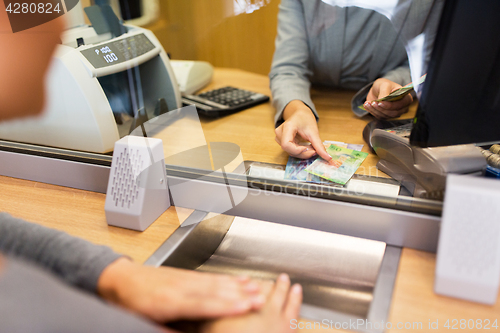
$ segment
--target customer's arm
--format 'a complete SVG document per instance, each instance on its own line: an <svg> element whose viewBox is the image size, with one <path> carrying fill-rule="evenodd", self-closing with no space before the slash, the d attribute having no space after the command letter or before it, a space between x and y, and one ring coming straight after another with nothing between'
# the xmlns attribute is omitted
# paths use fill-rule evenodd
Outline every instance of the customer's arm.
<svg viewBox="0 0 500 333"><path fill-rule="evenodd" d="M96 292L98 279L104 268L122 256L107 247L95 245L86 241L55 230L14 218L6 213L0 213L0 252L12 257L16 257L40 266L56 275L69 284L90 292Z"/></svg>
<svg viewBox="0 0 500 333"><path fill-rule="evenodd" d="M64 284L55 276L49 272L43 271L31 263L18 260L10 257L6 258L0 255L1 264L0 269L0 332L45 332L100 333L150 333L171 332L165 330L151 321L118 308L107 304L94 295Z"/></svg>
<svg viewBox="0 0 500 333"><path fill-rule="evenodd" d="M261 307L265 301L260 293L258 285L248 279L204 273L193 272L164 267L156 268L143 266L117 254L107 247L99 246L61 232L14 218L4 213L0 213L0 251L10 257L22 259L45 269L69 284L90 292L99 294L103 298L158 322L165 322L178 319L209 318L239 314Z"/></svg>

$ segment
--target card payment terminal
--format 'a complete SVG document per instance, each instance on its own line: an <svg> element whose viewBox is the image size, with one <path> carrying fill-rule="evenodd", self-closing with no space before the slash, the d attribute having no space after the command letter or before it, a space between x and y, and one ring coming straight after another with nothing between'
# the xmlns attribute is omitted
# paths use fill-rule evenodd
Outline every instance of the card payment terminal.
<svg viewBox="0 0 500 333"><path fill-rule="evenodd" d="M473 144L423 148L411 146L409 142L409 137L413 123L413 119L391 121L375 120L367 124L363 132L363 137L370 147L380 158L377 168L397 180L415 197L420 197L442 199L446 182L447 173L468 174L482 172L486 167L486 161L480 150Z"/></svg>

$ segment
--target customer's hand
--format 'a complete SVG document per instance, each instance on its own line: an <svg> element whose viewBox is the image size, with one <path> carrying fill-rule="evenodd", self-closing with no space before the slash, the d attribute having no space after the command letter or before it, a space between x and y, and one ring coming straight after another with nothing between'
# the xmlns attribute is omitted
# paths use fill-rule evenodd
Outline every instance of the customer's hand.
<svg viewBox="0 0 500 333"><path fill-rule="evenodd" d="M301 286L297 284L290 288L290 282L289 277L285 274L281 274L275 285L271 287L270 294L266 303L261 310L252 312L245 315L223 318L206 324L201 331L204 333L252 333L256 332L261 333L285 333L292 332L292 320L297 319L300 311L300 307L302 300L302 290Z"/></svg>
<svg viewBox="0 0 500 333"><path fill-rule="evenodd" d="M120 258L105 268L98 281L98 292L101 297L116 304L160 323L184 319L200 319L239 315L254 310L260 309L265 304L265 296L261 291L260 283L251 281L247 278L197 272L167 267L158 268L139 265L125 258Z"/></svg>
<svg viewBox="0 0 500 333"><path fill-rule="evenodd" d="M331 160L331 156L326 151L319 136L318 128L315 117L311 110L302 101L294 100L289 103L285 108L283 115L284 121L275 131L276 136L275 139L282 149L287 152L290 156L305 159L309 158L317 154L327 161ZM305 146L299 143L305 140L312 144Z"/></svg>
<svg viewBox="0 0 500 333"><path fill-rule="evenodd" d="M395 118L407 112L409 106L413 100L411 94L408 94L400 100L391 102L386 101L376 102L375 100L379 99L388 95L392 92L402 87L400 85L387 79L379 78L373 84L367 96L366 102L364 104L365 109L374 116L379 119Z"/></svg>

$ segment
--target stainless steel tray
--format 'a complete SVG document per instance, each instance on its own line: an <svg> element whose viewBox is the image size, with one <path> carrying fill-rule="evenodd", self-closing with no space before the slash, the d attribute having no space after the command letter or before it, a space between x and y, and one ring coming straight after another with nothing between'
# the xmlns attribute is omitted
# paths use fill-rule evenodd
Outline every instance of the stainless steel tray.
<svg viewBox="0 0 500 333"><path fill-rule="evenodd" d="M374 323L386 320L389 307L401 249L388 246L381 242L251 219L211 214L195 211L169 239L147 260L146 264L157 266L161 265L210 272L234 274L244 274L261 279L275 279L279 273L285 272L289 274L293 282L301 283L304 290L304 303L301 310L302 317L318 321L325 320L342 323L360 319ZM364 332L378 332L381 330L357 329Z"/></svg>

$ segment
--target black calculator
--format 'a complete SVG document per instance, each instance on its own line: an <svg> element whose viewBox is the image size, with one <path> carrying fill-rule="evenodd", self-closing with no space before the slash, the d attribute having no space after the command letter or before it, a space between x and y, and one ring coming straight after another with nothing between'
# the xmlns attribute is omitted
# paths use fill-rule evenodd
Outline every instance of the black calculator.
<svg viewBox="0 0 500 333"><path fill-rule="evenodd" d="M268 101L269 97L263 94L237 88L228 86L222 88L216 89L195 95L182 95L182 101L184 105L195 105L199 113L211 117L218 117L230 114Z"/></svg>

